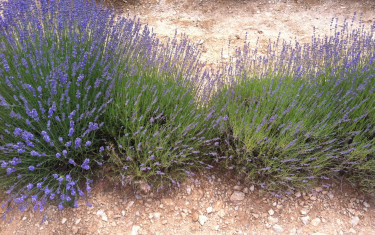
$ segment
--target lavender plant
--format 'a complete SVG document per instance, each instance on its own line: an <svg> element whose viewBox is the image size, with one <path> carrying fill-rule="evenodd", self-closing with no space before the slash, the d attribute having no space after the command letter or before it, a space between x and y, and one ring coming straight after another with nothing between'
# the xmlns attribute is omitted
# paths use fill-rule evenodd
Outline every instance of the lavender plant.
<svg viewBox="0 0 375 235"><path fill-rule="evenodd" d="M217 132L214 128L220 128L223 117L216 114L214 110L197 103L197 96L199 96L199 88L189 79L190 73L185 76L173 69L169 73L161 72L157 67L132 73L131 69L125 70L127 75L122 77L116 82L115 95L107 113L109 124L108 129L110 134L115 137L113 145L109 152L110 162L116 178L124 185L128 183L137 186L146 185L150 188L159 190L174 185L179 186L180 182L184 177L194 175L193 170L204 167L213 168L209 163L213 159L212 146L217 145ZM179 67L190 67L187 61L183 64ZM155 70L160 71L155 74Z"/></svg>
<svg viewBox="0 0 375 235"><path fill-rule="evenodd" d="M295 47L284 43L280 54L275 53L270 45L268 55L263 57L250 53L247 46L237 51L236 64L226 69L228 78L232 78L231 84L222 86L220 91L213 101L213 105L224 107L228 118L222 141L231 147L222 149L226 156L220 158L226 167L233 168L259 183L261 187L277 191L302 187L308 187L321 180L344 175L354 184L361 185L362 189L371 192L375 192L374 163L374 143L375 99L374 95L375 83L374 73L375 45L374 35L375 25L367 32L362 25L350 32L346 21L343 28L339 33L336 26L333 36L322 39L313 36L312 43L301 46L297 43Z"/></svg>
<svg viewBox="0 0 375 235"><path fill-rule="evenodd" d="M85 196L85 191L89 192L91 180L95 169L102 164L103 138L103 116L111 99L114 80L121 75L119 68L124 66L120 55L129 49L138 47L136 38L140 31L139 22L125 18L116 20L114 11L96 3L82 0L64 1L27 1L15 0L3 2L3 16L0 16L0 140L0 184L6 191L7 197L2 207L8 206L4 216L17 206L22 212L31 205L36 210L42 211L49 200L57 200L60 209L67 204L78 206L78 198Z"/></svg>

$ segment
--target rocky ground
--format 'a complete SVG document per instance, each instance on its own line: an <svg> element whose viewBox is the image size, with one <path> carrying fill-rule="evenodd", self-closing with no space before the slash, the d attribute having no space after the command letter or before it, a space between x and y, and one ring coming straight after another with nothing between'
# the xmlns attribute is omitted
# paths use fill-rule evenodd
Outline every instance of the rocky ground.
<svg viewBox="0 0 375 235"><path fill-rule="evenodd" d="M143 194L128 187L120 187L106 180L97 181L89 200L94 206L88 208L82 200L78 209L67 208L60 212L56 206L51 205L46 208L44 213L35 213L30 210L23 213L16 212L5 221L0 221L0 234L161 234L341 234L375 234L375 209L374 198L366 197L344 181L326 182L327 187L316 187L312 192L293 192L288 196L276 197L268 193L263 193L260 189L228 172L206 171L183 183L180 187L167 192ZM223 58L226 59L234 54L234 48L248 42L254 45L259 39L260 52L265 52L269 39L275 40L281 31L281 39L309 42L314 25L318 34L329 33L331 17L338 17L340 26L345 18L351 18L354 12L363 13L362 19L368 28L375 20L375 2L363 0L324 1L314 0L278 1L198 0L107 0L105 2L123 10L125 14L138 15L143 23L148 23L161 38L173 36L176 31L188 34L192 41L199 43L204 47L203 59L214 66L221 58L221 52L224 48ZM228 48L228 40L231 40L231 48ZM195 184L196 179L200 185Z"/></svg>
<svg viewBox="0 0 375 235"><path fill-rule="evenodd" d="M289 195L278 197L263 192L249 182L245 182L230 172L206 171L183 183L180 187L164 193L151 193L145 194L140 191L134 191L130 186L124 187L116 186L107 180L99 181L96 185L89 199L93 207L87 207L82 200L78 209L69 208L59 211L56 206L48 206L44 213L35 213L30 210L23 213L18 212L14 214L10 224L3 220L0 224L1 234L294 234L365 234L374 234L375 228L375 220L374 199L367 198L359 193L345 182L327 182L328 187L316 187L310 192L293 192ZM44 215L46 220L41 223Z"/></svg>

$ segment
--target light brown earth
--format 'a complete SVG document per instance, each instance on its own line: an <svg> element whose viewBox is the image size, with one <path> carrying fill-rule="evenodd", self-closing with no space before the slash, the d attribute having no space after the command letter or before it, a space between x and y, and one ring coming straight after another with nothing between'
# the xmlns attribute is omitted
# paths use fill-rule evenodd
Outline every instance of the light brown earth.
<svg viewBox="0 0 375 235"><path fill-rule="evenodd" d="M46 221L42 223L43 213L34 213L30 210L24 213L17 212L13 214L12 222L0 221L0 234L161 234L346 234L375 234L375 209L374 198L366 197L344 181L327 182L328 188L316 188L311 192L302 193L294 192L289 196L275 197L268 193L263 193L260 189L228 172L204 171L192 179L188 179L181 187L161 194L153 193L146 196L133 190L130 186L125 187L117 186L106 180L97 181L89 200L94 205L89 209L82 200L78 209L67 208L59 212L56 206L48 206L45 210ZM221 58L221 50L224 49L224 60L233 55L235 48L249 41L254 47L258 37L260 51L264 53L270 39L275 41L280 31L281 38L288 41L296 39L300 42L309 42L315 25L317 34L329 34L331 17L338 17L340 26L345 18L351 18L354 12L363 13L363 21L368 28L375 20L375 1L321 1L315 0L277 1L197 0L133 0L123 1L106 0L107 4L112 4L130 14L139 16L142 22L149 24L160 37L174 36L175 28L180 33L187 33L193 42L201 43L204 47L203 59L215 66ZM201 185L195 185L194 180L198 180ZM228 39L232 48L228 49Z"/></svg>

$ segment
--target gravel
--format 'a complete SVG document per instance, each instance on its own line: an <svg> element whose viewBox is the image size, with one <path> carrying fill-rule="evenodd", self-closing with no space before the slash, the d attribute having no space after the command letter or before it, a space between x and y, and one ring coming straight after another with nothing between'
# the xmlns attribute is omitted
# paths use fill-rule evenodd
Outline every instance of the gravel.
<svg viewBox="0 0 375 235"><path fill-rule="evenodd" d="M245 193L238 191L234 191L230 198L231 201L240 201L244 200L245 196Z"/></svg>

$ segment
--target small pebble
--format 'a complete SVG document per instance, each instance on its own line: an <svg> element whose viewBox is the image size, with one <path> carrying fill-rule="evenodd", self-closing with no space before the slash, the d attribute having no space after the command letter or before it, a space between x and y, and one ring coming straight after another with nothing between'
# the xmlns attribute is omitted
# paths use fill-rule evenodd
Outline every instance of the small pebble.
<svg viewBox="0 0 375 235"><path fill-rule="evenodd" d="M234 191L230 198L231 201L240 201L244 200L245 196L246 195L242 192L238 191Z"/></svg>
<svg viewBox="0 0 375 235"><path fill-rule="evenodd" d="M320 223L321 222L320 218L316 218L312 220L311 223L313 226L317 227Z"/></svg>
<svg viewBox="0 0 375 235"><path fill-rule="evenodd" d="M359 217L357 216L356 216L352 217L352 219L350 221L350 222L353 227L357 226L360 221Z"/></svg>
<svg viewBox="0 0 375 235"><path fill-rule="evenodd" d="M309 211L308 209L304 208L302 209L301 209L300 213L303 215L307 215Z"/></svg>
<svg viewBox="0 0 375 235"><path fill-rule="evenodd" d="M132 231L131 234L133 235L137 235L139 230L140 230L141 227L137 225L136 225L132 227Z"/></svg>
<svg viewBox="0 0 375 235"><path fill-rule="evenodd" d="M301 217L300 220L304 223L302 224L307 225L309 222L310 217L308 216L303 216L305 217Z"/></svg>
<svg viewBox="0 0 375 235"><path fill-rule="evenodd" d="M208 217L204 216L205 215L200 215L198 220L199 220L200 225L202 226L208 221Z"/></svg>
<svg viewBox="0 0 375 235"><path fill-rule="evenodd" d="M284 230L280 225L276 224L274 225L272 226L274 227L272 227L275 232L278 233L283 233L284 231Z"/></svg>
<svg viewBox="0 0 375 235"><path fill-rule="evenodd" d="M273 214L274 216L274 212L273 209L270 209L268 212L268 214L272 216Z"/></svg>

